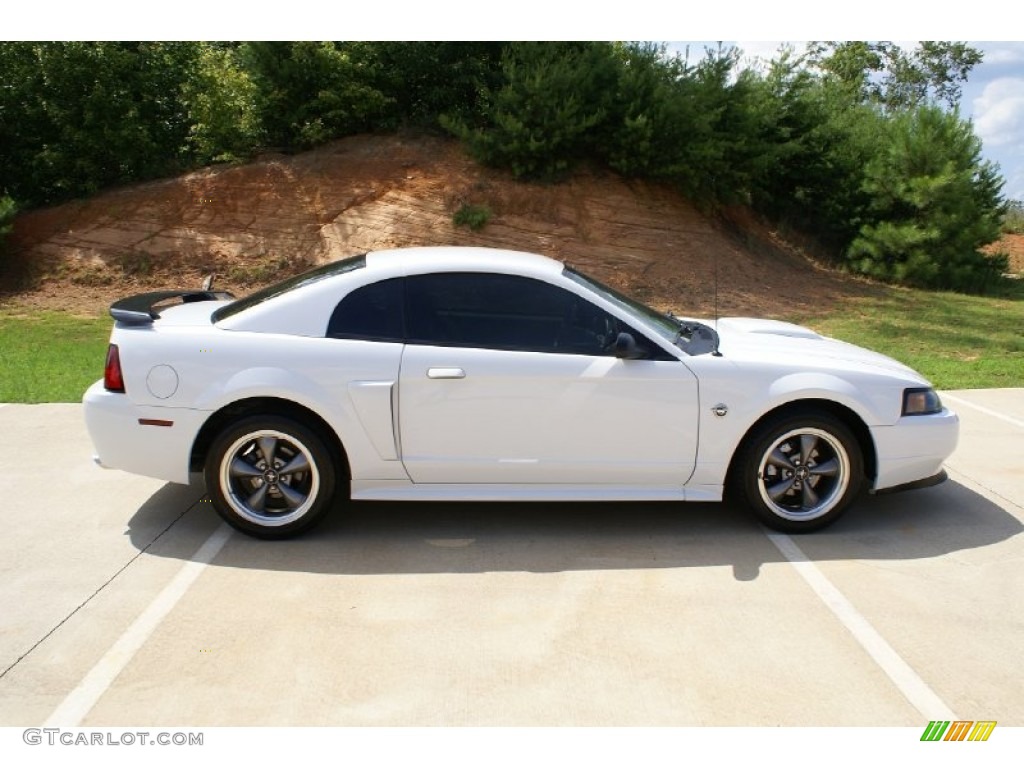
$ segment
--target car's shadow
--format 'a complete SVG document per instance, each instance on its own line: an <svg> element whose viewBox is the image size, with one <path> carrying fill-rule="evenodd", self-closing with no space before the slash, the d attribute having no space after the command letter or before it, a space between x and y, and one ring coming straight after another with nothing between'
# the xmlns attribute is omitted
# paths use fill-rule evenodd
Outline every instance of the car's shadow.
<svg viewBox="0 0 1024 768"><path fill-rule="evenodd" d="M784 561L782 556L747 510L731 504L633 503L424 503L354 502L333 514L311 533L288 541L260 541L236 532L215 559L218 566L253 569L354 575L371 574L467 573L514 571L539 572L614 569L648 569L730 566L737 580L756 579L763 564ZM809 559L814 561L920 559L987 546L1017 536L1024 526L1006 510L962 485L952 481L937 487L901 494L862 498L833 527L794 539ZM208 501L199 501L204 487L167 485L142 505L130 521L128 534L136 547L156 555L188 560L216 524L216 514Z"/></svg>

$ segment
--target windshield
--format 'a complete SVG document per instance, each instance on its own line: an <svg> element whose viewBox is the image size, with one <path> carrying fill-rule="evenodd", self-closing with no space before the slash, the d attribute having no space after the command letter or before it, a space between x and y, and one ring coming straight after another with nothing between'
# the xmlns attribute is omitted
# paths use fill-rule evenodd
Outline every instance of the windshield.
<svg viewBox="0 0 1024 768"><path fill-rule="evenodd" d="M679 338L680 325L668 315L659 312L567 266L564 270L564 274L574 281L586 287L622 309L628 313L642 318L667 341L674 344Z"/></svg>
<svg viewBox="0 0 1024 768"><path fill-rule="evenodd" d="M567 266L563 269L565 276L596 293L626 312L642 319L666 341L680 348L691 355L713 353L717 355L718 341L717 333L705 324L690 320L685 321L672 315L659 312Z"/></svg>
<svg viewBox="0 0 1024 768"><path fill-rule="evenodd" d="M341 274L364 267L366 263L366 254L357 256L330 263L277 283L236 301L217 310L212 316L212 322L218 322L259 304L267 300L326 278Z"/></svg>

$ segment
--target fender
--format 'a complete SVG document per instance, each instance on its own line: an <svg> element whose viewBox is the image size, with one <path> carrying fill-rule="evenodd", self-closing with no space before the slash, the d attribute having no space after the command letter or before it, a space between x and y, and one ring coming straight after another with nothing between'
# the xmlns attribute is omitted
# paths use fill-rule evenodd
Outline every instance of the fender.
<svg viewBox="0 0 1024 768"><path fill-rule="evenodd" d="M765 382L759 386L739 382L727 391L720 388L713 394L702 390L700 424L700 442L697 467L687 485L722 486L730 463L742 440L752 426L767 414L789 404L809 400L823 400L846 407L868 426L891 423L897 418L901 394L898 388L882 397L869 395L852 380L824 372L794 372ZM709 408L718 401L728 404L728 415L716 417ZM893 402L893 413L888 413L881 406L887 399Z"/></svg>
<svg viewBox="0 0 1024 768"><path fill-rule="evenodd" d="M865 424L869 426L894 423L899 412L889 413L868 393L851 381L833 374L821 372L800 372L786 375L776 380L769 386L765 403L761 413L757 418L781 406L794 401L813 399L826 400L836 402L857 414ZM902 401L899 395L892 399L898 408Z"/></svg>

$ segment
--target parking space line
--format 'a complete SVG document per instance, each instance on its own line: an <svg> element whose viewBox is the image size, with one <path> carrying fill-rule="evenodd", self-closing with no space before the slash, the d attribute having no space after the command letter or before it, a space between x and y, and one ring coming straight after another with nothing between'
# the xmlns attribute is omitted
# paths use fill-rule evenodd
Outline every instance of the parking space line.
<svg viewBox="0 0 1024 768"><path fill-rule="evenodd" d="M939 395L943 400L947 400L970 408L978 411L1011 424L1020 428L1024 428L1024 421L1015 418L988 408L971 402L965 399L943 392Z"/></svg>
<svg viewBox="0 0 1024 768"><path fill-rule="evenodd" d="M44 727L77 727L99 699L104 694L161 622L174 607L207 565L213 560L230 537L232 530L222 523L208 538L192 557L179 571L172 580L136 619L44 723Z"/></svg>
<svg viewBox="0 0 1024 768"><path fill-rule="evenodd" d="M766 535L810 587L848 630L899 690L912 706L916 708L925 720L958 720L957 716L899 655L850 602L823 574L788 535L765 530Z"/></svg>

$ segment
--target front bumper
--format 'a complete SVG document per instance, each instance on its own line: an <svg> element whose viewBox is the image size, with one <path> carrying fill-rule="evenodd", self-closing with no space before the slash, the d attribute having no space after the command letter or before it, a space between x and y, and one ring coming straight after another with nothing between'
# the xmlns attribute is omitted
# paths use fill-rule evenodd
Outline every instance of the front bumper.
<svg viewBox="0 0 1024 768"><path fill-rule="evenodd" d="M83 396L83 410L87 428L95 449L94 462L100 466L187 485L189 481L189 467L191 450L198 432L208 416L208 412L182 408L172 408L136 405L124 394L105 390L102 380L93 384Z"/></svg>
<svg viewBox="0 0 1024 768"><path fill-rule="evenodd" d="M902 417L892 426L874 427L870 430L875 443L878 471L871 490L877 492L909 486L931 480L943 472L942 465L956 448L959 434L959 418L955 412L943 409L940 413Z"/></svg>

